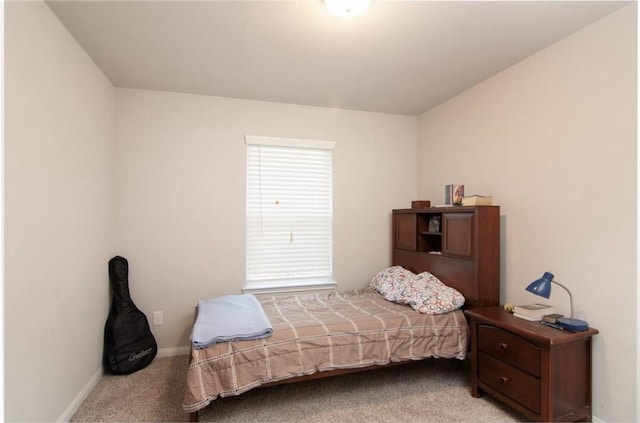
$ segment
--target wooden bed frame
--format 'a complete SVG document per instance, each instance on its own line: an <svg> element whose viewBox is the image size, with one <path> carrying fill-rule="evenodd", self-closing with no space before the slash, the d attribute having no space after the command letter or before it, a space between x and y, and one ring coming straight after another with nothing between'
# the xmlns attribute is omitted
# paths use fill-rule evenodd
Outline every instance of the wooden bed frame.
<svg viewBox="0 0 640 423"><path fill-rule="evenodd" d="M471 256L463 258L430 254L425 251L409 250L398 247L398 230L396 215L415 215L433 213L434 209L420 210L393 210L393 265L399 265L417 274L428 270L447 285L461 292L465 298L465 309L499 304L500 279L499 274L499 207L495 206L486 207L461 207L437 209L439 213L446 213L458 219L458 214L464 218L470 217L469 234L463 234L469 238ZM406 361L366 367L317 372L309 375L295 377L259 386L264 387L312 380L406 364L414 361ZM190 422L198 422L199 412L190 412ZM461 239L458 232L454 237Z"/></svg>
<svg viewBox="0 0 640 423"><path fill-rule="evenodd" d="M412 361L404 361L402 362L393 362L383 365L375 365L359 368L352 368L318 372L308 375L294 377L280 381L268 383L260 386L258 388L268 387L285 384L301 382L353 373L360 372L401 365L414 362ZM189 413L189 422L198 422L199 416L199 411ZM469 301L469 304L477 304L479 303ZM466 303L464 308L468 308Z"/></svg>
<svg viewBox="0 0 640 423"><path fill-rule="evenodd" d="M299 376L275 382L267 383L256 388L261 388L279 385L302 382L347 374L372 370L411 363L414 361L404 361L402 362L393 362L383 365L374 365L365 367L357 368L340 369L328 371L317 372L309 375ZM189 413L189 422L198 422L199 415L199 411Z"/></svg>

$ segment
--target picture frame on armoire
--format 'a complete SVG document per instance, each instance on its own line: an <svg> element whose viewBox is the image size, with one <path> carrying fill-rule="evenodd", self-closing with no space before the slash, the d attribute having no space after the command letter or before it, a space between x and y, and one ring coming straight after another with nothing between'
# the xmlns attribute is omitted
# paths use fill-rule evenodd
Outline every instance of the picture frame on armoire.
<svg viewBox="0 0 640 423"><path fill-rule="evenodd" d="M440 232L440 216L432 216L429 221L427 231L431 233L436 233Z"/></svg>

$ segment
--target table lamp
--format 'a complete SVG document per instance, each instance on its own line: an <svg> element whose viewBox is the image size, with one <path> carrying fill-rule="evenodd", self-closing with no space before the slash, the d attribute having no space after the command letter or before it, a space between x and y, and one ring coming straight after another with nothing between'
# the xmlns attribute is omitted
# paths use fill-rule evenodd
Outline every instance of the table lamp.
<svg viewBox="0 0 640 423"><path fill-rule="evenodd" d="M527 286L526 290L532 293L546 298L550 298L551 288L551 284L554 283L565 289L569 295L571 311L571 318L566 318L564 317L557 319L556 324L565 329L574 332L586 331L588 328L588 323L584 321L573 318L573 301L571 293L568 288L554 280L554 275L549 272L545 272L541 278L536 280Z"/></svg>

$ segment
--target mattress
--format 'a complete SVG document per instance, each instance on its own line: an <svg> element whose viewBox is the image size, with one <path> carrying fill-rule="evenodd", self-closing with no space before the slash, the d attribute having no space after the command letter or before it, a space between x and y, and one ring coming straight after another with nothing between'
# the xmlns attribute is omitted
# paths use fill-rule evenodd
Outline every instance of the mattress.
<svg viewBox="0 0 640 423"><path fill-rule="evenodd" d="M469 331L463 312L459 310L439 315L420 314L407 305L390 302L371 288L340 293L264 296L259 300L273 327L273 334L268 338L220 343L204 349L191 349L191 357L187 375L183 409L188 412L198 411L217 398L237 395L264 384L325 371L357 368L432 357L464 359L467 351Z"/></svg>

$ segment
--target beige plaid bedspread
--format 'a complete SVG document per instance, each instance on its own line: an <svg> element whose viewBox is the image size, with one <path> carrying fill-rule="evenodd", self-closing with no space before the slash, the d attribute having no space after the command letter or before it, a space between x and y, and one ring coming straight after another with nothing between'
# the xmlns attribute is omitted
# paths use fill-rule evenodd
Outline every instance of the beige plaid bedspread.
<svg viewBox="0 0 640 423"><path fill-rule="evenodd" d="M468 340L468 327L463 313L459 310L442 315L427 315L416 312L411 307L390 302L372 289L340 293L268 296L259 299L274 329L272 336L263 339L222 343L201 350L191 349L191 361L188 369L183 409L189 413L203 408L216 398L237 395L263 384L334 369L355 368L433 357L463 359L466 355Z"/></svg>

